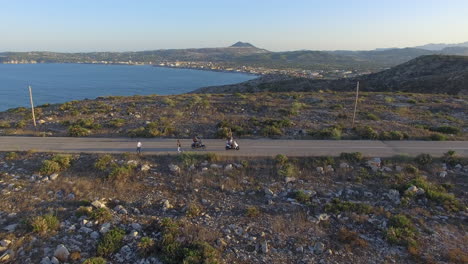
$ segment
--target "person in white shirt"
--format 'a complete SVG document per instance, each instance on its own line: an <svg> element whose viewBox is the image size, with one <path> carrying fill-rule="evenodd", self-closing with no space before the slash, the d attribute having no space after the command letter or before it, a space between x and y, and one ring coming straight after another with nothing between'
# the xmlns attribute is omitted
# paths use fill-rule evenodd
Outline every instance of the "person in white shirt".
<svg viewBox="0 0 468 264"><path fill-rule="evenodd" d="M139 155L141 152L142 143L139 141L137 143L137 150L136 150Z"/></svg>

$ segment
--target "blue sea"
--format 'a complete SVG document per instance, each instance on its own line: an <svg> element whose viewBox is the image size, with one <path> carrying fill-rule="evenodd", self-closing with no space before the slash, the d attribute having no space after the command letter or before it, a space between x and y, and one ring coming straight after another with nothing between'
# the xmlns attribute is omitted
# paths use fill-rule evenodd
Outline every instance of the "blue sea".
<svg viewBox="0 0 468 264"><path fill-rule="evenodd" d="M47 103L61 103L73 100L90 99L102 96L120 96L156 94L161 95L180 94L192 91L200 87L238 83L252 79L257 76L240 73L233 73L170 68L154 67L148 65L142 66L117 65L79 64L0 64L0 111L21 106L29 106L29 100L28 85L32 85L34 104L39 105Z"/></svg>

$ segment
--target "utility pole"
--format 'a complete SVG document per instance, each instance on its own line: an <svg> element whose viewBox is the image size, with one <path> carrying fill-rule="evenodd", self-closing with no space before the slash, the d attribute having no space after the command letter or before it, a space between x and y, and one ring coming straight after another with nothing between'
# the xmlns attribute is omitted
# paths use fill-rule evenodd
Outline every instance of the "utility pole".
<svg viewBox="0 0 468 264"><path fill-rule="evenodd" d="M32 115L34 126L36 129L36 124L35 115L33 101L32 94L32 90L31 86L29 86L29 90L30 100L31 105Z"/></svg>
<svg viewBox="0 0 468 264"><path fill-rule="evenodd" d="M357 83L356 92L356 96L354 110L352 124L352 128L354 128L355 119L357 107L358 102L359 86L359 80Z"/></svg>

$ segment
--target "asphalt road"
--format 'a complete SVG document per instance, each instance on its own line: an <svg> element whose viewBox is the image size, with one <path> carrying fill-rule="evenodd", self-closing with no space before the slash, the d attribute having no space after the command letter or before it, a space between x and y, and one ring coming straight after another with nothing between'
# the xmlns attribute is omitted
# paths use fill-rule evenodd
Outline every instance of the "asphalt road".
<svg viewBox="0 0 468 264"><path fill-rule="evenodd" d="M388 157L399 154L415 156L421 153L428 153L434 156L440 156L449 150L454 150L461 156L468 157L468 141L393 141L341 140L282 140L260 139L239 139L240 151L231 150L225 151L225 140L215 139L207 139L202 142L207 146L206 152L214 152L218 154L244 156L273 156L279 154L290 156L322 156L326 155L335 156L343 152L360 152L368 156ZM90 153L112 153L135 152L137 139L123 138L81 138L59 137L18 137L2 136L0 140L0 151L23 151L32 150L40 152ZM143 154L176 154L176 139L141 139ZM190 151L191 139L182 139L182 151ZM198 152L205 152L202 150L194 150Z"/></svg>

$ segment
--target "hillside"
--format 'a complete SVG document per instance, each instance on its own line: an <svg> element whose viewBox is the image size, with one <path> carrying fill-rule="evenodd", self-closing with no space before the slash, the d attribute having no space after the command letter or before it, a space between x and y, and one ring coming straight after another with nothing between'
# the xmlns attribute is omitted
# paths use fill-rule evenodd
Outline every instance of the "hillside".
<svg viewBox="0 0 468 264"><path fill-rule="evenodd" d="M294 78L278 81L262 82L258 80L254 80L243 83L216 87L210 87L202 88L196 91L202 93L224 93L270 91L316 91L321 90L344 91L352 91L355 87L358 80L362 91L392 92L391 91L425 93L468 94L468 57L463 56L429 55L427 56L422 56L387 70L372 74L362 76L355 78L332 80L313 80Z"/></svg>
<svg viewBox="0 0 468 264"><path fill-rule="evenodd" d="M67 263L74 264L109 263L173 264L180 263L272 263L381 263L383 259L391 263L465 263L468 259L466 237L466 219L468 160L458 157L456 153L448 153L441 157L422 155L416 158L402 157L388 158L364 157L359 153L344 153L337 157L287 157L281 154L274 158L224 157L208 153L185 153L178 155L159 156L127 154L117 155L97 155L79 154L65 155L30 152L0 152L0 262L5 263Z"/></svg>
<svg viewBox="0 0 468 264"><path fill-rule="evenodd" d="M256 47L249 43L243 42L238 42L228 47L188 49L172 49L129 52L107 52L73 53L39 52L8 52L0 53L0 63L15 61L26 63L32 61L41 63L135 63L158 64L162 62L177 62L175 61L214 63L228 67L238 67L245 66L275 69L300 69L317 71L322 70L380 70L400 64L423 55L445 54L450 55L468 55L468 47L449 47L439 51L433 51L415 48L393 49L387 49L368 51L315 51L309 50L278 52L273 52Z"/></svg>

